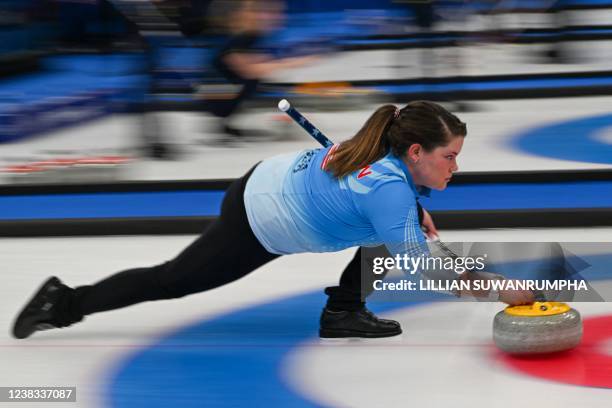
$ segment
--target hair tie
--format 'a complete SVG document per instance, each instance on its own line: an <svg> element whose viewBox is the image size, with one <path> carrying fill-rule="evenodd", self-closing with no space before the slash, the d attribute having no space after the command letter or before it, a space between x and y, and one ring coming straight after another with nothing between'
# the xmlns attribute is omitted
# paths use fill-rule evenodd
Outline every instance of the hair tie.
<svg viewBox="0 0 612 408"><path fill-rule="evenodd" d="M395 112L394 113L394 119L397 119L399 117L400 113L400 108L396 108Z"/></svg>

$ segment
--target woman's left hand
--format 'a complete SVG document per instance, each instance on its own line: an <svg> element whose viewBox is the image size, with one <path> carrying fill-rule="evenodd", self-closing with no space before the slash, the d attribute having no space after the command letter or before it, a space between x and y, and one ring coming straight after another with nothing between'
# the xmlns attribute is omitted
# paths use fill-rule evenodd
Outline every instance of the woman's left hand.
<svg viewBox="0 0 612 408"><path fill-rule="evenodd" d="M431 216L424 208L423 211L423 215L422 228L425 234L428 238L433 240L434 239L438 237L438 232Z"/></svg>

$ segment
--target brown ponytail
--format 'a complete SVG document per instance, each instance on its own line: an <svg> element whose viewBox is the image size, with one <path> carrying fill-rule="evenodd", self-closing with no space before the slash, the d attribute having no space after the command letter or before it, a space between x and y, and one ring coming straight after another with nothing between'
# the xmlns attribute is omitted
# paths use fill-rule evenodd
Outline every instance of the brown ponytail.
<svg viewBox="0 0 612 408"><path fill-rule="evenodd" d="M324 168L338 178L343 177L368 165L382 158L390 151L400 158L412 144L419 144L427 151L431 151L437 147L446 145L450 142L452 137L465 137L467 132L465 123L461 122L457 117L438 104L426 101L413 101L400 110L393 105L385 105L376 110L365 123L361 129L350 139L341 143L334 151Z"/></svg>
<svg viewBox="0 0 612 408"><path fill-rule="evenodd" d="M368 165L378 160L386 155L389 147L384 137L384 132L394 117L394 113L397 108L393 105L384 105L376 110L368 119L362 127L352 138L341 143L335 151L326 166L326 170L330 172L335 176L339 178L349 174Z"/></svg>

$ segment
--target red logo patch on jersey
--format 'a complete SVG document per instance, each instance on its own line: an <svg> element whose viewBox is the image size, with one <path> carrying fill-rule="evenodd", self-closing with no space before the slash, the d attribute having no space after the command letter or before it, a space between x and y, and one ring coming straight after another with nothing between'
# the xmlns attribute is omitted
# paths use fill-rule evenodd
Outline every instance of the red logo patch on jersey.
<svg viewBox="0 0 612 408"><path fill-rule="evenodd" d="M333 154L339 145L333 145L329 151L325 155L321 165L321 170L325 170L326 167L329 161L333 156Z"/></svg>
<svg viewBox="0 0 612 408"><path fill-rule="evenodd" d="M360 172L357 177L357 179L360 179L372 173L368 164L367 166L363 168Z"/></svg>

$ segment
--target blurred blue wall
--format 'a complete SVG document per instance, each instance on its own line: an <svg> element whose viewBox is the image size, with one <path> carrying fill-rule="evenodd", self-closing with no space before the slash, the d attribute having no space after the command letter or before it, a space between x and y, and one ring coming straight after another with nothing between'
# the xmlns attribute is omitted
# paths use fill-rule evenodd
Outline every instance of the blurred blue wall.
<svg viewBox="0 0 612 408"><path fill-rule="evenodd" d="M330 11L339 11L347 9L380 9L394 7L394 5L391 0L288 0L287 3L289 12L307 12Z"/></svg>

